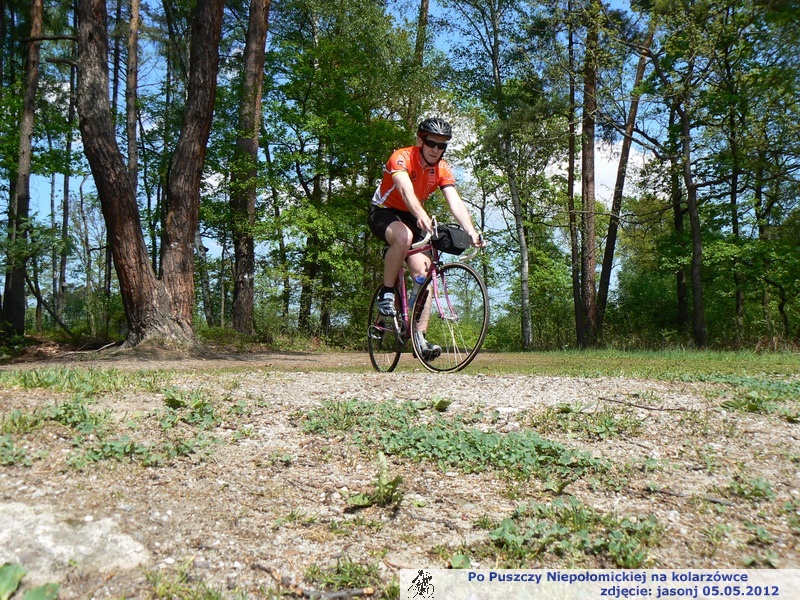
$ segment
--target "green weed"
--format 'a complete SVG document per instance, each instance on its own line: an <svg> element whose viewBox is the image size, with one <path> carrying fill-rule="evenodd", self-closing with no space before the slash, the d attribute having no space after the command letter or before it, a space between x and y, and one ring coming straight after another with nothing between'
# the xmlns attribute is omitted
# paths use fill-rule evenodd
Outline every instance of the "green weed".
<svg viewBox="0 0 800 600"><path fill-rule="evenodd" d="M92 412L87 405L93 401L83 396L79 395L67 401L56 404L45 411L45 419L59 423L84 435L94 434L99 435L104 435L110 422L110 415L109 411Z"/></svg>
<svg viewBox="0 0 800 600"><path fill-rule="evenodd" d="M552 555L566 559L568 563L578 563L588 556L600 556L609 565L622 568L639 568L649 564L648 550L659 543L662 530L653 516L623 517L602 514L584 505L576 499L559 497L550 504L534 503L521 505L511 516L492 526L489 535L494 547L502 552L501 563L505 568L520 568L540 563L548 565L551 561L545 555ZM477 548L477 553L491 553L489 549Z"/></svg>
<svg viewBox="0 0 800 600"><path fill-rule="evenodd" d="M795 499L784 502L783 509L786 515L786 520L789 527L795 534L800 534L800 500Z"/></svg>
<svg viewBox="0 0 800 600"><path fill-rule="evenodd" d="M721 403L721 407L727 410L748 413L768 414L774 412L776 408L775 403L762 396L758 391L752 390L747 393L739 396L732 400L725 401Z"/></svg>
<svg viewBox="0 0 800 600"><path fill-rule="evenodd" d="M775 540L771 533L763 526L754 524L750 522L745 522L745 527L751 532L752 536L747 542L752 545L767 546L774 544Z"/></svg>
<svg viewBox="0 0 800 600"><path fill-rule="evenodd" d="M775 496L771 488L771 484L763 478L745 479L738 474L732 479L731 483L726 489L731 495L742 498L751 500L756 502L774 499Z"/></svg>
<svg viewBox="0 0 800 600"><path fill-rule="evenodd" d="M0 420L0 433L7 434L23 434L32 432L40 428L47 418L40 409L32 412L26 412L16 409L8 414L3 414Z"/></svg>
<svg viewBox="0 0 800 600"><path fill-rule="evenodd" d="M193 390L188 392L175 389L167 389L164 393L167 410L161 424L162 429L169 429L181 421L190 425L196 425L203 429L213 428L221 422L213 405L201 391Z"/></svg>
<svg viewBox="0 0 800 600"><path fill-rule="evenodd" d="M365 452L382 452L389 456L401 456L416 461L432 461L444 470L457 469L467 473L482 472L492 468L512 478L525 479L536 477L544 481L547 488L558 492L587 473L603 471L608 468L607 463L590 455L541 438L535 431L512 432L504 434L467 427L460 417L445 418L435 411L427 411L410 402L400 404L388 403L377 404L352 400L345 402L329 402L308 414L303 427L308 432L329 436L345 433Z"/></svg>
<svg viewBox="0 0 800 600"><path fill-rule="evenodd" d="M588 439L605 439L626 436L637 436L641 429L643 424L631 409L614 409L610 407L594 408L579 402L572 404L562 403L555 407L551 407L530 417L529 426L541 432L563 432L573 434Z"/></svg>
<svg viewBox="0 0 800 600"><path fill-rule="evenodd" d="M385 455L381 452L378 456L379 464L377 477L372 491L364 494L360 493L348 499L349 506L355 510L365 508L372 506L387 507L391 507L397 510L402 502L404 495L400 488L403 482L403 478L399 476L390 479L387 462Z"/></svg>
<svg viewBox="0 0 800 600"><path fill-rule="evenodd" d="M192 558L178 568L176 572L167 572L159 570L150 570L145 573L145 578L152 587L152 598L159 600L247 600L248 596L245 592L235 590L229 594L212 587L202 581L198 582L191 576ZM263 597L278 598L277 594Z"/></svg>
<svg viewBox="0 0 800 600"><path fill-rule="evenodd" d="M377 564L363 564L353 561L346 555L337 559L335 566L328 568L323 568L313 563L306 571L304 575L306 580L315 585L320 585L327 589L337 590L365 588L370 587L378 587L381 581Z"/></svg>
<svg viewBox="0 0 800 600"><path fill-rule="evenodd" d="M30 466L31 462L25 449L16 447L11 435L2 435L0 438L0 466L9 466L13 465Z"/></svg>
<svg viewBox="0 0 800 600"><path fill-rule="evenodd" d="M27 571L20 565L12 563L5 563L0 568L0 599L6 600L16 593ZM47 583L25 592L22 600L56 600L59 592L60 586L54 583Z"/></svg>
<svg viewBox="0 0 800 600"><path fill-rule="evenodd" d="M702 532L710 545L711 549L709 556L713 557L719 549L728 538L731 528L729 525L722 523L718 523L704 529Z"/></svg>
<svg viewBox="0 0 800 600"><path fill-rule="evenodd" d="M127 389L152 389L166 379L166 373L159 371L128 372L112 368L108 369L64 367L26 370L15 370L0 372L0 387L31 389L48 389L60 392L88 395L97 395Z"/></svg>

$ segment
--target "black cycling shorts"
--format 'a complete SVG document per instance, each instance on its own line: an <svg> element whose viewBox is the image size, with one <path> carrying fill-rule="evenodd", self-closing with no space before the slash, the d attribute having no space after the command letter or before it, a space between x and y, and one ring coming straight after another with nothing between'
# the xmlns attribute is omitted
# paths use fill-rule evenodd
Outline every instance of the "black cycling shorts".
<svg viewBox="0 0 800 600"><path fill-rule="evenodd" d="M413 244L424 238L424 234L417 224L416 219L410 212L392 208L377 207L373 205L370 210L368 221L369 228L375 236L386 242L385 232L392 223L399 221L407 225L413 234Z"/></svg>

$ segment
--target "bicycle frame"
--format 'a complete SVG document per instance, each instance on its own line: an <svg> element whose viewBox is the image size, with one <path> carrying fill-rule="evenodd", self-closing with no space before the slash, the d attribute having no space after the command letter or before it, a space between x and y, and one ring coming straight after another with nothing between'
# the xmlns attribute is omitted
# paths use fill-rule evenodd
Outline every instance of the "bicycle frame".
<svg viewBox="0 0 800 600"><path fill-rule="evenodd" d="M399 291L401 299L402 337L404 342L410 339L410 312L411 308L408 304L408 291L406 283L406 277L407 267L405 261L399 272L395 286ZM438 263L438 252L431 244L426 244L417 248L413 248L407 252L406 257L412 256L419 253L431 251L431 264L426 275L433 273L435 282L435 270ZM439 288L434 283L435 291Z"/></svg>
<svg viewBox="0 0 800 600"><path fill-rule="evenodd" d="M477 255L480 248L462 255L456 261L441 263L441 252L429 242L430 235L415 244L407 251L395 282L396 315L392 318L381 317L375 306L380 294L380 287L373 296L368 337L370 359L377 371L393 371L407 341L412 340L414 355L427 370L437 372L450 372L460 370L470 363L479 350L485 337L488 324L488 298L485 285L476 270L464 263ZM419 295L411 306L408 298L409 288L406 280L409 269L407 259L419 253L429 253L430 261ZM434 325L433 342L426 335L425 340L438 349L434 355L419 352L414 335L430 334L429 323ZM463 304L465 283L478 294L478 304L467 306ZM440 325L447 322L448 326L435 325L432 316ZM453 290L447 289L453 282L457 287ZM479 307L476 314L474 306Z"/></svg>

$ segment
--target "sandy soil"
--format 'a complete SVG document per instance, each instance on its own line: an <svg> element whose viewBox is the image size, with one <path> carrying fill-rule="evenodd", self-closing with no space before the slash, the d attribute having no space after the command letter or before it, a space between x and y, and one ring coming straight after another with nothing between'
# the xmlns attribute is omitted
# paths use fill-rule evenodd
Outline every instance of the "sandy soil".
<svg viewBox="0 0 800 600"><path fill-rule="evenodd" d="M147 467L135 456L89 462L79 459L99 438L51 421L30 432L9 434L15 448L24 450L30 464L0 464L0 562L19 562L27 568L26 586L53 580L62 585L61 598L157 598L168 583L188 589L214 589L230 597L270 598L286 590L303 597L324 584L315 576L347 563L372 567L378 598L402 568L446 567L455 554L471 554L473 567L496 567L496 556L481 521L499 522L523 502L551 502L557 495L539 480L515 481L494 469L469 474L455 467L388 456L389 475L402 477L403 500L397 507L352 509L353 495L373 491L379 467L378 453L360 451L347 432L311 433L303 429L309 414L321 407L356 399L373 403L450 402L441 417L466 420L479 430L504 435L534 429L544 438L607 460L611 467L605 474L580 477L564 490L600 514L655 518L662 531L648 551L645 565L656 568L800 567L800 429L777 414L729 412L719 406L735 391L707 385L617 378L573 378L491 375L491 361L509 358L484 354L463 374L436 376L415 368L412 357L404 357L400 374L371 373L366 355L355 353L298 353L180 358L153 351L148 355L107 358L93 353L55 353L0 367L0 371L57 367L133 371L142 383L81 399L92 412L108 412L114 435L150 445L192 438L197 444L196 451ZM76 393L8 385L0 389L0 414L4 420L75 399ZM169 402L207 402L216 417L197 443L198 424L179 421L165 426ZM573 557L549 551L530 559L529 567L609 567L607 555ZM611 420L605 431L590 432L575 425L581 418L603 414Z"/></svg>

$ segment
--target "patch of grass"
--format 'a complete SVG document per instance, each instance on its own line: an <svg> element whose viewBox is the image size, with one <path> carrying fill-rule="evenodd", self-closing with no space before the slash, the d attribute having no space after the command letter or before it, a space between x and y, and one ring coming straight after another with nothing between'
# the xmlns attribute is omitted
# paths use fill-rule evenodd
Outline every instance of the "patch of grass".
<svg viewBox="0 0 800 600"><path fill-rule="evenodd" d="M482 472L492 468L512 478L527 479L533 476L544 481L546 488L560 493L568 485L588 473L603 471L608 468L607 462L582 452L542 438L535 432L529 430L504 434L467 427L461 417L444 418L437 411L426 411L427 404L409 402L398 404L389 402L377 404L355 400L327 402L307 415L303 424L305 431L326 436L346 434L364 451L370 453L378 451L388 455L401 456L416 461L432 461L443 470L456 469L466 473Z"/></svg>
<svg viewBox="0 0 800 600"><path fill-rule="evenodd" d="M624 568L642 568L650 562L649 549L659 544L662 529L653 516L639 516L619 517L603 514L583 504L575 498L558 497L550 505L534 502L522 505L509 517L488 527L485 518L480 524L490 531L491 546L480 546L472 549L479 556L495 556L494 561L504 568L522 568L540 564L552 564L552 557L560 557L569 565L579 564L589 557L598 556L605 566Z"/></svg>
<svg viewBox="0 0 800 600"><path fill-rule="evenodd" d="M78 395L65 402L58 403L45 411L45 419L59 423L84 435L94 434L103 437L107 432L110 422L110 413L106 411L92 412L88 406L93 401L84 396Z"/></svg>
<svg viewBox="0 0 800 600"><path fill-rule="evenodd" d="M219 424L210 402L200 401L186 408L184 412L172 411L178 420L183 420L196 430L192 436L183 436L157 443L139 442L126 435L116 437L110 412L92 410L93 399L79 394L68 400L28 412L16 410L2 418L0 431L6 434L0 440L0 460L7 464L30 465L30 459L24 450L15 447L12 435L29 433L49 423L58 423L74 432L73 446L77 449L67 459L72 468L82 470L90 464L106 460L133 460L145 466L161 466L174 458L202 452L217 441L204 430Z"/></svg>
<svg viewBox="0 0 800 600"><path fill-rule="evenodd" d="M0 466L10 466L14 465L23 466L30 466L31 462L25 449L16 447L11 435L2 435L0 438Z"/></svg>
<svg viewBox="0 0 800 600"><path fill-rule="evenodd" d="M372 519L366 519L360 515L353 518L340 520L336 519L331 520L329 524L330 531L336 535L348 536L352 530L359 529L363 529L373 531L379 531L383 529L384 525L383 521Z"/></svg>
<svg viewBox="0 0 800 600"><path fill-rule="evenodd" d="M370 588L374 589L380 586L381 578L377 563L369 564L364 564L354 561L346 555L337 559L334 566L325 568L313 563L305 572L304 577L310 584L322 586L327 590L339 591ZM372 596L371 591L363 595Z"/></svg>
<svg viewBox="0 0 800 600"><path fill-rule="evenodd" d="M782 508L785 515L787 524L793 533L800 535L800 500L796 499L785 501Z"/></svg>
<svg viewBox="0 0 800 600"><path fill-rule="evenodd" d="M168 389L163 392L165 397L164 401L167 407L166 413L161 421L162 429L168 429L181 422L204 429L213 428L221 423L221 418L217 415L214 405L209 401L204 393L198 390L186 391L175 389Z"/></svg>
<svg viewBox="0 0 800 600"><path fill-rule="evenodd" d="M673 350L655 351L631 351L608 349L593 349L544 352L492 354L491 364L481 365L480 360L470 367L470 372L480 372L553 376L588 377L623 377L680 381L698 381L702 378L741 376L754 373L763 374L764 380L791 376L800 371L800 353L781 352L759 354L747 351L732 352L724 351Z"/></svg>
<svg viewBox="0 0 800 600"><path fill-rule="evenodd" d="M168 376L165 371L147 370L132 372L111 368L107 369L66 367L55 367L29 370L13 370L0 372L0 387L30 389L47 389L60 392L89 395L97 395L127 389L145 389L152 390L163 382Z"/></svg>
<svg viewBox="0 0 800 600"><path fill-rule="evenodd" d="M711 551L707 554L712 558L725 542L728 538L731 528L730 524L718 523L703 529L702 533L707 540L711 547Z"/></svg>
<svg viewBox="0 0 800 600"><path fill-rule="evenodd" d="M0 433L5 434L24 434L33 432L40 428L46 419L42 411L36 410L31 412L27 412L16 409L10 413L3 414L0 420Z"/></svg>
<svg viewBox="0 0 800 600"><path fill-rule="evenodd" d="M191 575L192 560L190 559L178 568L176 572L169 572L155 569L145 572L145 577L152 588L151 593L153 598L157 600L247 600L248 596L245 592L235 590L229 593L217 589L202 581L195 581ZM259 596L266 598L278 598L278 593L270 595Z"/></svg>
<svg viewBox="0 0 800 600"><path fill-rule="evenodd" d="M762 478L746 479L739 475L732 479L731 484L725 489L728 493L734 496L758 502L766 500L773 500L775 496L768 481Z"/></svg>
<svg viewBox="0 0 800 600"><path fill-rule="evenodd" d="M606 439L627 436L634 436L638 435L643 425L642 421L636 416L635 411L629 408L619 408L591 406L581 403L562 403L555 407L549 407L542 411L531 415L527 424L532 428L542 433L561 432L573 434L586 439Z"/></svg>

